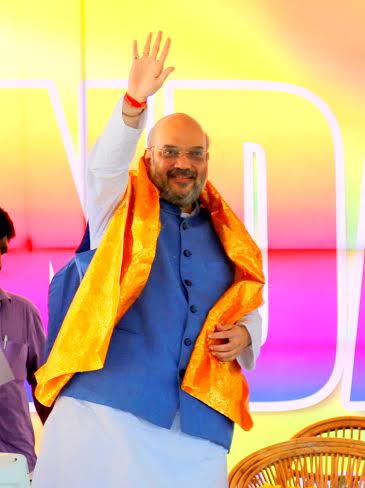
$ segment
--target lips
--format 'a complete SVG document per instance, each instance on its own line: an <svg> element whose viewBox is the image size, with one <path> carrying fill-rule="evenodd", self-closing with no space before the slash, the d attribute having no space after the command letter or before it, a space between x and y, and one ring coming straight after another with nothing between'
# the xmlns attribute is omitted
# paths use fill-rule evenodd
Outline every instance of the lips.
<svg viewBox="0 0 365 488"><path fill-rule="evenodd" d="M189 181L195 179L194 177L190 176L185 176L178 175L170 177L170 179L176 180L180 181L178 180L185 181Z"/></svg>
<svg viewBox="0 0 365 488"><path fill-rule="evenodd" d="M196 179L197 175L195 172L189 169L173 169L167 172L167 177L170 179L181 179L185 181L186 180Z"/></svg>
<svg viewBox="0 0 365 488"><path fill-rule="evenodd" d="M182 187L186 187L194 183L195 179L196 178L191 177L181 176L173 176L175 177L170 177L169 180L170 181L175 184Z"/></svg>

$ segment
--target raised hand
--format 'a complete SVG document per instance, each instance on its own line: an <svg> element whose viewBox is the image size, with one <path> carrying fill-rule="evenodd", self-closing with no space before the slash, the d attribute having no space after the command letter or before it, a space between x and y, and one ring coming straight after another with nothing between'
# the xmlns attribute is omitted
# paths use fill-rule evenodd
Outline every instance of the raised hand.
<svg viewBox="0 0 365 488"><path fill-rule="evenodd" d="M151 49L152 33L148 34L141 57L139 54L137 41L133 41L133 60L129 76L128 85L128 94L140 102L146 101L147 97L152 95L159 90L169 75L174 71L174 67L163 68L168 55L171 42L170 37L166 40L160 53L160 49L163 32L159 31Z"/></svg>

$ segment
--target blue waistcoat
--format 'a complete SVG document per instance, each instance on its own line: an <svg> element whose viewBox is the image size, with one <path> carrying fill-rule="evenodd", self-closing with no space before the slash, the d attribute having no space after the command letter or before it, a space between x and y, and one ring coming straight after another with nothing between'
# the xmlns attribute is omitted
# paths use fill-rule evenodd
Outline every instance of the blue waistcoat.
<svg viewBox="0 0 365 488"><path fill-rule="evenodd" d="M139 297L118 323L113 332L104 367L100 370L76 374L60 394L126 411L164 428L170 428L178 409L180 411L181 431L187 434L210 440L229 449L232 440L233 424L228 418L181 390L180 385L197 337L209 311L233 281L233 267L224 252L219 239L211 225L209 212L201 208L195 216L181 219L179 208L161 200L160 222L161 230L158 240L155 257L147 283ZM47 349L49 353L70 303L95 251L88 251L77 255L54 278L50 287L49 304L49 331Z"/></svg>

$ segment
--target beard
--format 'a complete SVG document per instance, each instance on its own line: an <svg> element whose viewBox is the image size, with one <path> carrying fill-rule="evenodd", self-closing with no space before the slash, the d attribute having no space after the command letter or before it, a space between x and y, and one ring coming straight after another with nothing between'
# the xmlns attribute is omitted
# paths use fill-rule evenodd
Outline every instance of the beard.
<svg viewBox="0 0 365 488"><path fill-rule="evenodd" d="M158 173L153 169L151 167L150 174L150 178L160 192L160 198L168 202L181 208L187 207L196 202L204 187L206 178L199 179L196 171L188 169L183 169L175 168L168 171L164 174ZM193 180L193 184L189 192L177 193L171 188L170 179L180 176Z"/></svg>

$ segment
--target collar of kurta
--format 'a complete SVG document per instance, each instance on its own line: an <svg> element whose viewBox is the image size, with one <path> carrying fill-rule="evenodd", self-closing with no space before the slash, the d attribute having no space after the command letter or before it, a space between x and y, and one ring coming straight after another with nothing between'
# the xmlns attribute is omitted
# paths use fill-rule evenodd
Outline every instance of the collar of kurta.
<svg viewBox="0 0 365 488"><path fill-rule="evenodd" d="M131 171L125 196L113 215L104 237L93 258L69 308L47 361L36 373L37 382L36 397L43 404L49 406L53 403L62 389L74 374L103 368L114 327L139 296L147 281L155 256L160 227L160 207L158 190L148 177L146 166L142 157L137 174ZM221 362L210 353L207 344L208 334L214 331L216 324L233 323L262 304L263 279L261 253L242 224L211 183L207 183L198 201L210 212L212 224L228 257L234 265L235 270L233 283L210 310L195 344L181 387L185 391L237 423L247 430L251 428L252 422L248 408L248 387L237 361Z"/></svg>

